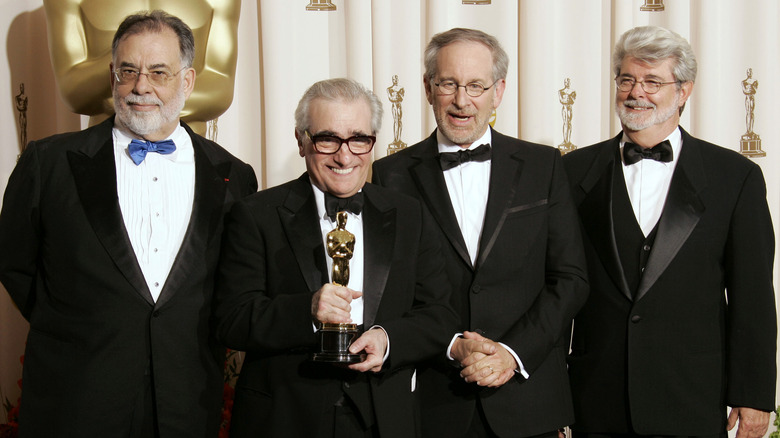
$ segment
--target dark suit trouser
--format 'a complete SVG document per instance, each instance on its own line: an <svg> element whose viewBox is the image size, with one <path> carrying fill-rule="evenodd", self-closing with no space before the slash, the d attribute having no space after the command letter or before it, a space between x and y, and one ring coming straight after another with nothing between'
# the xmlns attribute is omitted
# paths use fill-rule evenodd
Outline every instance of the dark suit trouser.
<svg viewBox="0 0 780 438"><path fill-rule="evenodd" d="M481 401L478 397L476 404L477 408L474 414L467 433L462 438L501 438L493 432L488 423L482 405ZM557 431L554 431L525 438L557 438Z"/></svg>

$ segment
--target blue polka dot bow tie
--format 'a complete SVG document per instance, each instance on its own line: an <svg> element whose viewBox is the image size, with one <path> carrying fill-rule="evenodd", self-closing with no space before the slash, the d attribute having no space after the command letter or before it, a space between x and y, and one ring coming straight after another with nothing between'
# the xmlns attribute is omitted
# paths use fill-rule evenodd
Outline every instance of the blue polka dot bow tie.
<svg viewBox="0 0 780 438"><path fill-rule="evenodd" d="M148 152L154 152L166 155L170 154L176 150L175 143L170 139L158 142L143 141L135 139L133 139L128 147L128 151L131 158L136 165L140 165L145 158Z"/></svg>

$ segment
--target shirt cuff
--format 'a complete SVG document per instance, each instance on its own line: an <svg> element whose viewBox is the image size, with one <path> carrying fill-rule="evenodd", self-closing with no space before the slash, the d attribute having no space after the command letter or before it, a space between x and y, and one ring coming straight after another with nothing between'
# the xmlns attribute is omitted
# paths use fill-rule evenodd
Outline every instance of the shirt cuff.
<svg viewBox="0 0 780 438"><path fill-rule="evenodd" d="M462 333L456 333L451 340L446 350L446 355L449 360L454 361L455 359L453 358L451 354L451 350L453 346L455 341L459 338L462 337Z"/></svg>
<svg viewBox="0 0 780 438"><path fill-rule="evenodd" d="M530 375L528 373L525 369L522 362L518 356L514 351L514 350L509 347L503 343L497 342L502 346L513 356L517 364L517 368L515 370L516 373L520 373L525 379L529 379Z"/></svg>

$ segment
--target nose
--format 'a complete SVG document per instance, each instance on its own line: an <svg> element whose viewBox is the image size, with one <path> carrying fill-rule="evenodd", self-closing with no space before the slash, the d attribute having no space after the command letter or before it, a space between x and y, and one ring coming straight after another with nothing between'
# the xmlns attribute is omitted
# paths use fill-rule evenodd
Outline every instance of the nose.
<svg viewBox="0 0 780 438"><path fill-rule="evenodd" d="M150 92L153 87L149 81L147 74L140 73L136 81L132 90L138 94L144 94Z"/></svg>
<svg viewBox="0 0 780 438"><path fill-rule="evenodd" d="M453 97L453 100L456 106L461 108L467 106L470 102L470 96L466 92L466 87L458 87Z"/></svg>
<svg viewBox="0 0 780 438"><path fill-rule="evenodd" d="M630 91L629 89L628 95L632 97L641 97L645 95L646 93L643 87L642 83L637 81L634 84Z"/></svg>
<svg viewBox="0 0 780 438"><path fill-rule="evenodd" d="M339 164L343 165L348 164L354 159L355 155L351 151L348 146L347 142L342 142L340 147L338 151L333 154L335 161Z"/></svg>

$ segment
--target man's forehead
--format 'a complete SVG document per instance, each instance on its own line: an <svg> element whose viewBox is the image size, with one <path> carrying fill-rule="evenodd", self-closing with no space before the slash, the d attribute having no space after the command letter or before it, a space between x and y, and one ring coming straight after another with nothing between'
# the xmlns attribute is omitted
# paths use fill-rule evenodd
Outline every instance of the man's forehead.
<svg viewBox="0 0 780 438"><path fill-rule="evenodd" d="M628 56L623 61L621 64L621 74L626 74L626 70L629 70L632 66L637 66L641 69L646 70L652 70L654 74L665 73L673 73L674 62L674 58L667 58L659 60L642 60L634 57Z"/></svg>
<svg viewBox="0 0 780 438"><path fill-rule="evenodd" d="M144 66L169 66L176 63L180 58L180 49L178 39L175 33L171 30L166 28L160 31L152 30L147 30L125 35L120 39L117 45L116 56L116 61L117 65L135 65L135 63L142 59ZM134 44L130 43L131 39L150 37L154 39L152 44Z"/></svg>

